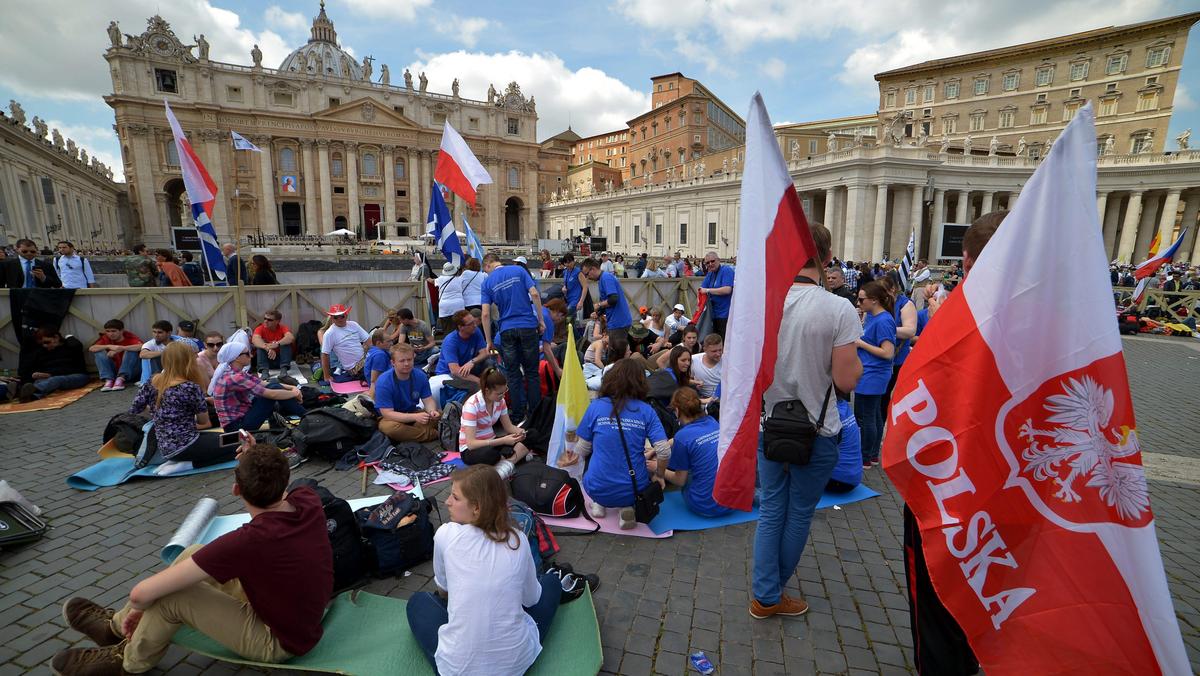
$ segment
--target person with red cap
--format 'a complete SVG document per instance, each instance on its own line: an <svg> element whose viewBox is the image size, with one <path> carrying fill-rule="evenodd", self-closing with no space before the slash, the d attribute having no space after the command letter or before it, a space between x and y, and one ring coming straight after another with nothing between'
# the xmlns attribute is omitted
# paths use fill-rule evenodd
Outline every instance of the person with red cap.
<svg viewBox="0 0 1200 676"><path fill-rule="evenodd" d="M321 342L321 363L323 379L332 382L347 382L364 379L362 372L370 336L358 323L348 319L348 314L351 308L340 303L330 307L327 313L333 322L326 331Z"/></svg>

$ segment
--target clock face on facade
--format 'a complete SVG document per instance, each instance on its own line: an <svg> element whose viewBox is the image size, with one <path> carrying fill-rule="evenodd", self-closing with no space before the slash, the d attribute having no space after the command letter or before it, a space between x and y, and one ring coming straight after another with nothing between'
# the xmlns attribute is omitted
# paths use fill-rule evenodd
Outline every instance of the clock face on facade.
<svg viewBox="0 0 1200 676"><path fill-rule="evenodd" d="M162 55L168 55L172 53L172 42L169 37L162 35L152 35L150 38L149 43L155 51Z"/></svg>

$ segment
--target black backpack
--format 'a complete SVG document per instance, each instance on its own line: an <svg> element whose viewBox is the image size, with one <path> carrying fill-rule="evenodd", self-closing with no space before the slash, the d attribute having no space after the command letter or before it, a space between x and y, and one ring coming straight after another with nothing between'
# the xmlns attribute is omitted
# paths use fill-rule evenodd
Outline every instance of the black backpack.
<svg viewBox="0 0 1200 676"><path fill-rule="evenodd" d="M543 455L547 453L553 429L557 406L556 401L553 397L542 397L538 405L525 420L524 428L528 434L522 443L536 453Z"/></svg>
<svg viewBox="0 0 1200 676"><path fill-rule="evenodd" d="M320 349L320 344L317 338L317 334L323 324L319 321L315 320L310 320L303 323L297 328L295 346L296 356L305 356L310 358L319 357Z"/></svg>
<svg viewBox="0 0 1200 676"><path fill-rule="evenodd" d="M539 514L555 517L569 518L581 515L584 511L583 493L579 484L567 471L538 462L526 462L517 466L511 477L510 488L513 499L521 501Z"/></svg>
<svg viewBox="0 0 1200 676"><path fill-rule="evenodd" d="M352 412L341 408L323 408L310 411L304 416L293 432L293 438L297 451L308 458L317 458L333 462L338 461L350 450L369 439L377 429L375 421L358 416Z"/></svg>
<svg viewBox="0 0 1200 676"><path fill-rule="evenodd" d="M445 405L438 423L439 440L443 449L448 452L457 452L459 448L459 435L462 411L462 403L453 400Z"/></svg>
<svg viewBox="0 0 1200 676"><path fill-rule="evenodd" d="M127 453L134 453L140 446L144 435L143 428L145 424L152 417L147 413L138 414L120 413L113 416L107 424L102 436L103 443L107 444L111 440L115 440L114 444L118 450Z"/></svg>
<svg viewBox="0 0 1200 676"><path fill-rule="evenodd" d="M348 502L335 496L326 488L311 478L301 478L293 482L288 491L304 486L312 488L320 498L324 512L333 555L334 585L334 593L350 588L365 578L369 569L369 559L355 515Z"/></svg>
<svg viewBox="0 0 1200 676"><path fill-rule="evenodd" d="M361 533L370 550L374 573L378 577L396 576L411 568L432 558L434 546L434 530L429 518L433 505L427 500L419 500L406 493L396 493L382 504L364 507L354 512ZM400 520L410 514L416 514L416 520L407 525L399 525Z"/></svg>

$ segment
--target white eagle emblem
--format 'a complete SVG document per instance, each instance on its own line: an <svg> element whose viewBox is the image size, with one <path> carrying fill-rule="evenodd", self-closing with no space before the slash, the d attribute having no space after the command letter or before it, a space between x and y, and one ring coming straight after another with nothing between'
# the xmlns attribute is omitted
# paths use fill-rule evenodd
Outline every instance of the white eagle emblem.
<svg viewBox="0 0 1200 676"><path fill-rule="evenodd" d="M1149 497L1143 467L1139 464L1114 461L1140 453L1137 431L1124 425L1118 430L1108 428L1114 406L1113 393L1088 375L1079 380L1070 377L1063 382L1063 393L1047 397L1044 407L1051 413L1046 422L1058 425L1048 430L1035 429L1030 418L1019 429L1019 436L1029 442L1022 454L1023 459L1029 463L1022 471L1031 473L1037 481L1053 480L1059 488L1053 496L1066 503L1080 502L1082 498L1072 485L1077 481L1088 477L1086 486L1098 489L1100 496L1110 508L1115 508L1121 518L1135 520L1149 509ZM1036 437L1048 438L1047 442L1039 445ZM1062 472L1069 469L1064 479Z"/></svg>

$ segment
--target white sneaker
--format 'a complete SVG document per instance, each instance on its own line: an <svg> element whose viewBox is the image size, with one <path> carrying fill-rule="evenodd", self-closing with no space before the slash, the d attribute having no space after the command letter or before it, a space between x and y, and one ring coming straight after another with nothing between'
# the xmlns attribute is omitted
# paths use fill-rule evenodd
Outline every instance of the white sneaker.
<svg viewBox="0 0 1200 676"><path fill-rule="evenodd" d="M623 530L633 529L637 524L635 516L635 510L631 507L624 507L620 509L619 518L619 528Z"/></svg>
<svg viewBox="0 0 1200 676"><path fill-rule="evenodd" d="M169 461L160 465L155 472L155 476L167 476L193 470L193 463L190 461Z"/></svg>
<svg viewBox="0 0 1200 676"><path fill-rule="evenodd" d="M605 517L607 513L605 507L591 501L588 506L589 512L592 516L592 517L597 519Z"/></svg>
<svg viewBox="0 0 1200 676"><path fill-rule="evenodd" d="M514 464L508 460L499 460L494 467L502 480L507 480L511 475L515 468Z"/></svg>

